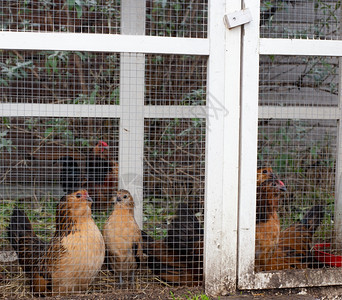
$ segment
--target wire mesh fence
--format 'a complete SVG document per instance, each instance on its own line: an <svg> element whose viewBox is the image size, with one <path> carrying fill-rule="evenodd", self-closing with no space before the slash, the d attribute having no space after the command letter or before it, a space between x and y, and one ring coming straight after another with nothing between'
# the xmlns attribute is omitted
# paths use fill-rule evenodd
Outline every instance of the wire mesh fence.
<svg viewBox="0 0 342 300"><path fill-rule="evenodd" d="M146 55L145 62L146 73L145 100L145 105L202 105L202 106L206 104L206 84L207 80L206 76L207 72L207 57L203 56L155 55Z"/></svg>
<svg viewBox="0 0 342 300"><path fill-rule="evenodd" d="M327 57L293 57L277 56L261 58L259 101L261 108L258 133L258 159L259 163L257 189L256 242L256 271L320 268L333 268L339 265L334 264L330 256L337 257L342 252L337 238L339 229L334 226L338 221L335 210L335 196L336 166L340 150L337 146L338 136L338 122L333 112L326 111L323 119L317 115L316 119L309 118L308 110L313 107L337 107L339 102L338 95L339 86L338 81L339 71L337 58ZM279 107L280 109L275 118L263 118L261 114L271 107ZM294 117L284 108L300 107L304 109Z"/></svg>
<svg viewBox="0 0 342 300"><path fill-rule="evenodd" d="M67 32L86 33L109 34L119 34L121 31L121 9L119 0L115 0L105 1L101 0L81 1L41 1L37 0L29 1L20 0L10 1L5 0L0 4L1 18L1 31L49 32ZM208 4L207 0L198 0L189 2L181 0L175 0L173 1L146 1L146 6L143 0L135 3L137 11L145 10L146 20L146 35L157 36L188 37L195 38L207 38L208 8ZM131 18L135 18L133 10Z"/></svg>
<svg viewBox="0 0 342 300"><path fill-rule="evenodd" d="M0 291L1 296L54 295L69 293L104 293L122 290L145 290L157 286L197 286L203 284L204 212L207 131L210 127L209 120L188 110L208 105L208 56L67 51L13 50L0 51L0 78L2 121L0 127ZM331 268L326 258L341 252L337 235L335 180L339 156L339 121L334 110L326 110L324 117L305 113L308 108L339 108L339 60L335 57L283 56L261 56L259 87L258 162L256 201L256 272L290 269ZM9 31L120 34L123 27L128 32L131 24L121 16L122 1L2 1L0 5L1 31ZM260 29L262 38L340 39L341 2L314 1L262 1ZM141 2L124 16L134 19L140 7L145 19L145 34L151 36L208 38L208 0ZM214 99L225 114L229 117L228 109L220 104L221 99ZM287 108L301 109L295 118ZM142 155L133 158L126 153L138 153L142 148ZM176 116L174 106L183 113ZM121 137L125 134L130 135L128 141Z"/></svg>
<svg viewBox="0 0 342 300"><path fill-rule="evenodd" d="M2 73L1 80L2 103L33 103L56 104L107 104L114 105L119 103L119 68L120 56L117 54L109 54L89 52L57 51L31 51L3 50L0 56Z"/></svg>
<svg viewBox="0 0 342 300"><path fill-rule="evenodd" d="M139 64L126 61L122 64L120 54L102 53L27 51L2 51L1 60L2 67L1 86L3 97L0 109L9 104L18 104L10 114L2 117L0 158L1 236L1 292L4 297L24 295L52 295L88 292L111 292L119 290L147 289L156 285L201 285L203 280L203 235L206 120L197 117L180 118L168 117L168 109L163 108L163 118L145 118L143 136L134 138L143 140L143 154L144 174L136 173L136 177L142 176L142 185L134 188L143 190L142 204L135 199L136 190L118 190L128 186L119 164L120 151L131 151L120 144L121 122L135 116L134 104L121 114L115 109L116 117L103 117L107 112L102 107L120 107L121 91L120 67L130 70L130 86L124 86L124 90L137 89L134 76L138 76L135 70L145 67L145 104L197 106L206 104L206 57L147 55ZM19 113L19 107L24 104L60 104L56 117L37 106L34 111ZM82 107L80 116L62 117L70 104ZM134 205L142 205L143 223L138 225L134 217ZM134 162L121 160L134 173Z"/></svg>
<svg viewBox="0 0 342 300"><path fill-rule="evenodd" d="M35 0L31 1L15 0L5 1L1 2L0 6L1 14L1 30L6 31L46 32L70 32L93 33L100 33L115 34L120 33L120 1L115 0L105 1L48 1L41 1Z"/></svg>
<svg viewBox="0 0 342 300"><path fill-rule="evenodd" d="M339 63L338 58L334 57L298 56L261 56L260 61L260 69L259 84L260 88L259 99L259 105L264 106L286 106L329 107L338 105L338 99Z"/></svg>
<svg viewBox="0 0 342 300"><path fill-rule="evenodd" d="M340 25L341 15L341 5L340 1L328 1L320 0L316 1L307 0L303 1L261 1L260 29L261 37L266 38L284 38L307 39L316 39L337 40L341 39L341 29Z"/></svg>
<svg viewBox="0 0 342 300"><path fill-rule="evenodd" d="M198 38L207 38L208 18L208 0L184 1L177 0L175 1L146 1L146 35L163 36L183 37Z"/></svg>

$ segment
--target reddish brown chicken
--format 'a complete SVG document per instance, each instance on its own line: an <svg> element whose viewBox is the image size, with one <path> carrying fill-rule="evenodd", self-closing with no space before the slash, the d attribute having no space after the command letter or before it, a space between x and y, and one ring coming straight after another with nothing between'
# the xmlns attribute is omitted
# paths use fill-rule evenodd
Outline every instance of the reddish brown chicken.
<svg viewBox="0 0 342 300"><path fill-rule="evenodd" d="M166 282L177 285L197 286L201 284L203 280L203 230L193 211L185 203L181 203L176 214L169 227L167 237L161 240L155 240L144 232L142 232L143 242L143 250L148 258L148 264L153 273ZM273 172L272 168L259 168L257 174L257 183L259 185L268 180L272 180L278 183L281 190L285 189L284 185Z"/></svg>
<svg viewBox="0 0 342 300"><path fill-rule="evenodd" d="M269 179L276 178L276 176L273 171L271 167L261 167L257 169L257 186L260 186L264 181Z"/></svg>
<svg viewBox="0 0 342 300"><path fill-rule="evenodd" d="M324 209L322 205L316 205L308 211L300 222L296 223L280 233L279 242L271 257L267 259L261 269L264 271L290 269L302 269L315 267L319 267L318 263L315 260L311 252L312 242L313 236L323 219L325 214Z"/></svg>
<svg viewBox="0 0 342 300"><path fill-rule="evenodd" d="M87 189L90 195L94 201L94 205L93 210L105 210L109 208L112 203L112 197L116 192L118 188L118 164L114 160L110 153L108 144L100 140L93 150L93 155L91 155L87 162L87 176L85 181L82 186Z"/></svg>
<svg viewBox="0 0 342 300"><path fill-rule="evenodd" d="M29 220L23 211L17 208L14 209L7 232L10 243L18 255L19 263L25 272L30 281L30 285L34 294L43 296L50 295L61 295L75 292L86 291L88 287L100 269L104 260L105 250L105 246L102 235L91 216L91 205L92 201L86 190L81 190L66 196L61 199L56 211L56 230L54 236L49 244L42 242L36 235Z"/></svg>
<svg viewBox="0 0 342 300"><path fill-rule="evenodd" d="M112 269L119 279L121 285L123 282L123 276L127 281L128 277L132 277L132 283L134 283L134 272L140 264L142 257L142 243L141 232L134 218L134 201L130 193L125 190L119 190L116 197L113 211L104 226L103 235L107 250L108 260Z"/></svg>
<svg viewBox="0 0 342 300"><path fill-rule="evenodd" d="M280 197L280 192L286 190L284 183L276 178L274 174L273 178L264 180L257 188L256 217L256 240L255 245L256 269L259 270L261 266L263 266L272 254L279 241L280 229L280 222L278 214L278 209Z"/></svg>

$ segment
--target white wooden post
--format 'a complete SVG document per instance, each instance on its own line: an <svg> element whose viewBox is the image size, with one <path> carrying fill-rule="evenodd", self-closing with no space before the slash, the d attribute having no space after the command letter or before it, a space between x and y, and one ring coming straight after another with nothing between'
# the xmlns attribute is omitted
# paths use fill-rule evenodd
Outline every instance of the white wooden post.
<svg viewBox="0 0 342 300"><path fill-rule="evenodd" d="M238 244L239 258L238 265L239 287L241 281L248 280L248 276L254 274L255 233L256 199L256 181L257 159L257 142L258 120L258 90L259 68L259 53L258 49L259 41L259 11L260 1L250 0L245 0L245 6L251 10L253 21L244 26L244 36L242 42L242 69L241 112L241 138L240 143L241 147L240 152L240 179L239 202L239 240Z"/></svg>
<svg viewBox="0 0 342 300"><path fill-rule="evenodd" d="M240 39L241 33L240 28L235 28L229 31L224 24L224 14L230 12L241 9L241 1L211 0L209 4L209 29L210 51L208 70L208 89L207 106L208 112L207 123L206 166L205 232L205 255L204 268L206 292L214 296L234 291L236 287L237 233L238 174L239 123L240 61Z"/></svg>
<svg viewBox="0 0 342 300"><path fill-rule="evenodd" d="M130 191L135 201L135 218L140 227L142 227L143 213L143 157L144 135L144 95L145 55L140 53L121 53L120 58L120 105L122 109L122 114L120 119L119 158L119 187ZM121 34L140 35L145 34L145 1L137 0L126 0L121 2Z"/></svg>
<svg viewBox="0 0 342 300"><path fill-rule="evenodd" d="M336 152L336 175L335 182L336 186L335 191L335 212L334 221L336 236L336 243L342 245L342 194L341 196L342 190L342 129L341 114L337 122L338 129L337 131L338 137L337 135ZM338 104L339 108L339 114L341 113L342 103L342 58L339 58L339 100Z"/></svg>

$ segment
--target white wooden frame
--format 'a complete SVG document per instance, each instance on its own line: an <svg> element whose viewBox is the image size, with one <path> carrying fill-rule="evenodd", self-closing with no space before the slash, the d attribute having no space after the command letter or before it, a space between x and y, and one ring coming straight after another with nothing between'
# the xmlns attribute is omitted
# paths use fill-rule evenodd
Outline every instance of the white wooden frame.
<svg viewBox="0 0 342 300"><path fill-rule="evenodd" d="M209 40L205 39L147 36L142 35L138 36L130 34L122 34L118 35L102 34L72 33L54 33L18 32L0 32L1 49L52 50L68 51L115 52L147 53L168 54L209 55Z"/></svg>
<svg viewBox="0 0 342 300"><path fill-rule="evenodd" d="M144 36L141 11L135 13L137 17L134 24L130 24L127 28L135 28L134 33L123 27L121 35L60 33L0 32L0 49L35 50L64 50L106 52L120 52L125 62L121 66L121 80L139 74L142 80L144 72L143 63L145 53L203 55L208 56L208 83L206 107L176 106L144 106L143 101L143 90L135 87L144 85L142 81L135 85L126 85L127 89L120 88L121 98L120 105L19 104L11 103L0 103L0 116L11 116L72 117L76 116L122 118L135 106L134 119L120 122L120 174L130 174L132 168L126 161L134 160L134 171L139 173L138 180L132 183L137 189L136 200L142 201L142 191L138 189L142 179L143 118L188 118L199 117L207 119L206 172L205 210L205 246L204 269L206 292L212 295L224 294L235 290L237 283L239 288L245 289L342 284L342 279L338 278L335 270L295 271L296 280L293 280L293 272L254 273L254 266L256 165L257 167L257 126L258 118L285 118L336 119L339 123L339 145L342 145L341 112L341 100L338 108L315 107L302 109L298 108L262 107L258 112L258 99L259 55L301 55L342 56L342 41L285 40L281 39L259 39L259 17L260 1L245 0L242 8L240 0L209 0L209 37L205 39L179 38ZM253 20L242 29L237 27L230 30L226 29L223 20L225 14L240 10L245 7L250 9ZM130 21L125 14L137 0L123 1L123 24ZM337 221L341 219L342 204L339 196L336 200ZM137 206L136 215L140 225L142 221L142 206ZM341 163L337 168L337 183L341 181ZM138 146L132 151L125 153L133 142ZM133 134L125 134L122 130L128 126ZM125 68L125 65L137 66L134 70ZM134 139L136 135L140 136L139 140ZM131 10L128 15L133 16ZM338 163L341 157L340 150Z"/></svg>
<svg viewBox="0 0 342 300"><path fill-rule="evenodd" d="M245 6L249 8L253 15L253 22L244 26L245 34L243 40L241 104L241 129L240 170L239 212L238 273L238 288L246 289L284 288L312 286L341 285L342 281L339 270L332 269L279 271L275 272L255 273L254 268L255 246L255 205L257 150L257 125L258 118L303 119L329 119L338 121L338 147L336 178L335 221L338 229L342 230L341 176L341 147L342 143L341 114L341 93L338 107L289 107L263 106L258 109L258 87L259 75L258 71L259 55L302 55L333 56L342 57L342 41L271 39L259 39L259 1L245 0ZM341 82L341 67L340 69L340 84ZM342 241L341 233L338 237Z"/></svg>
<svg viewBox="0 0 342 300"><path fill-rule="evenodd" d="M209 38L203 39L144 36L144 30L141 22L144 18L140 11L125 13L134 6L134 1L138 1L140 6L140 0L122 1L122 10L123 26L121 35L65 33L0 32L0 49L33 50L54 50L104 52L122 52L127 65L138 66L133 70L121 65L121 79L129 78L130 74L144 74L144 69L140 67L146 54L173 54L204 55L208 56L208 72L207 105L198 107L174 106L143 106L143 90L139 90L132 84L124 90L121 85L120 94L121 98L120 105L77 105L55 104L26 104L6 103L0 104L0 116L10 116L73 117L77 116L98 117L123 118L133 108L139 108L131 122L120 121L120 141L119 146L120 174L129 174L132 167L126 163L132 158L138 171L142 175L143 118L188 118L199 117L206 118L207 124L205 215L205 244L204 263L205 285L207 292L211 294L222 294L235 290L236 285L238 184L239 150L240 78L241 27L228 32L223 22L224 14L241 9L241 0L209 0ZM137 149L125 154L124 150L134 141L134 134L140 135ZM136 217L141 225L142 219L142 206L137 206ZM133 14L137 17L134 24L125 16ZM127 126L134 131L130 134L124 134L123 129ZM142 191L137 189L138 202L142 200ZM138 188L143 177L132 185ZM134 27L134 33L128 30Z"/></svg>
<svg viewBox="0 0 342 300"><path fill-rule="evenodd" d="M210 50L209 61L207 110L208 108L207 123L206 166L205 228L205 253L204 270L206 291L212 295L225 294L236 289L237 235L238 174L239 145L240 83L240 63L241 27L228 31L225 27L223 20L225 14L241 9L241 2L237 0L210 0L209 5L209 34Z"/></svg>
<svg viewBox="0 0 342 300"><path fill-rule="evenodd" d="M120 106L122 110L120 118L119 135L119 188L123 188L130 191L134 198L135 206L135 218L141 229L143 225L143 163L144 141L144 100L145 92L144 88L145 78L145 55L142 53L132 53L122 52L120 55ZM139 3L135 0L124 0L121 5L121 31L124 34L141 35L145 34L145 18L146 4L143 0ZM134 78L134 82L132 84L132 78Z"/></svg>

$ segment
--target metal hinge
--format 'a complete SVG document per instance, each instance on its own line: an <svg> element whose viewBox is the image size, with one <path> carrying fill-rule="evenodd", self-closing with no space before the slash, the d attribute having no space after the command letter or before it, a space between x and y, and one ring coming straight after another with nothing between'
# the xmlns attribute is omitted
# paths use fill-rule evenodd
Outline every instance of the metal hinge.
<svg viewBox="0 0 342 300"><path fill-rule="evenodd" d="M250 11L247 7L246 9L238 11L228 14L224 16L224 21L228 29L231 29L235 27L243 25L252 21L252 16Z"/></svg>

